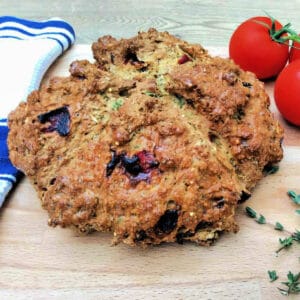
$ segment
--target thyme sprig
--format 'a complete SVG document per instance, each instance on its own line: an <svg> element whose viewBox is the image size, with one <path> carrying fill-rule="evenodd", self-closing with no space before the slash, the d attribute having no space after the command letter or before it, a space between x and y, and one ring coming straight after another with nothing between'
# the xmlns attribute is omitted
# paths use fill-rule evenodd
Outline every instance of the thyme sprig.
<svg viewBox="0 0 300 300"><path fill-rule="evenodd" d="M280 247L274 252L277 254L284 249L286 249L290 247L294 244L295 241L299 243L300 243L300 233L299 229L294 232L290 232L284 228L284 227L281 223L277 222L274 224L270 222L267 222L266 218L261 214L258 214L254 209L250 207L246 207L245 210L246 213L250 218L255 219L256 222L260 224L268 224L272 226L275 230L288 232L287 233L290 235L284 238L279 238Z"/></svg>
<svg viewBox="0 0 300 300"><path fill-rule="evenodd" d="M284 238L279 238L280 247L276 250L276 254L277 254L284 249L288 249L296 242L300 243L300 230L295 229L295 232L291 232L287 231L281 223L277 222L275 224L268 223L263 215L259 214L253 209L247 206L245 209L246 214L260 224L268 224L273 225L275 230L284 231L290 234ZM286 288L278 288L281 294L287 296L291 294L300 294L300 272L297 274L293 274L290 270L287 275L287 281L281 282ZM300 205L300 196L295 192L290 190L287 194L295 204ZM279 278L275 270L269 270L268 273L270 282L274 282ZM300 209L295 211L300 215Z"/></svg>
<svg viewBox="0 0 300 300"><path fill-rule="evenodd" d="M255 220L258 224L268 224L274 227L275 230L283 231L284 230L288 232L288 231L284 229L284 227L281 223L277 222L275 224L268 222L267 221L264 215L258 213L252 208L248 206L245 209L246 214L251 218Z"/></svg>
<svg viewBox="0 0 300 300"><path fill-rule="evenodd" d="M284 239L279 238L279 242L281 245L281 247L276 250L277 255L281 250L286 249L293 245L293 241L294 241L292 236L288 236L290 237L282 238Z"/></svg>
<svg viewBox="0 0 300 300"><path fill-rule="evenodd" d="M291 294L296 294L300 293L300 272L297 274L293 274L290 270L289 273L288 272L287 277L288 281L281 283L287 287L287 289L279 288L278 289L280 292L282 294L286 296L287 296Z"/></svg>

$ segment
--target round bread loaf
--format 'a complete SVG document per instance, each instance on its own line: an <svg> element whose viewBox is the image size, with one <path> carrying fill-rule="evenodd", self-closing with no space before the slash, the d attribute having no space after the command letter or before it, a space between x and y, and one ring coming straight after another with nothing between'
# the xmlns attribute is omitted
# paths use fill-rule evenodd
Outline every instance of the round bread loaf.
<svg viewBox="0 0 300 300"><path fill-rule="evenodd" d="M167 33L151 29L130 39L117 40L109 36L101 37L92 47L96 62L75 61L70 65L70 77L52 79L38 91L34 92L9 115L10 132L8 141L11 161L28 176L36 189L44 208L49 212L49 225L75 226L84 232L99 231L113 231L115 244L121 241L131 245L144 245L187 240L209 245L223 231L236 232L238 227L234 219L237 205L249 197L253 188L264 175L264 171L281 160L283 130L269 110L269 99L263 84L251 73L243 71L230 60L211 56L199 45L191 45Z"/></svg>

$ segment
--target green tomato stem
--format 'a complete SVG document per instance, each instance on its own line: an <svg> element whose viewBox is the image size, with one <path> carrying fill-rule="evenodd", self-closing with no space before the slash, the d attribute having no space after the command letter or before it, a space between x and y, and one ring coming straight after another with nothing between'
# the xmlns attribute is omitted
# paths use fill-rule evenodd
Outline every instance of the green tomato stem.
<svg viewBox="0 0 300 300"><path fill-rule="evenodd" d="M272 16L267 13L266 13L269 18L270 18L271 22L271 27L266 23L262 21L260 21L254 20L254 22L259 24L267 28L268 28L271 39L276 42L282 44L286 44L287 41L298 42L300 43L300 37L291 27L291 23L288 23L278 30L275 29L275 20ZM299 48L295 47L292 43L291 47L298 49Z"/></svg>

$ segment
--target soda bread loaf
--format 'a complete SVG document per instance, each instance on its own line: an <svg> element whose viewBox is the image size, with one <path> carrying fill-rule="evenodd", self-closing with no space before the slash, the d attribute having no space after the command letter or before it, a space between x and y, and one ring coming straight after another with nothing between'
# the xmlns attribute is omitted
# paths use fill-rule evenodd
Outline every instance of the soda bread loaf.
<svg viewBox="0 0 300 300"><path fill-rule="evenodd" d="M130 39L117 40L109 36L101 37L92 47L96 62L74 61L70 67L70 76L63 78L54 78L39 90L34 92L9 115L10 132L8 141L11 161L28 176L37 191L43 207L49 212L49 225L74 226L83 232L100 231L112 231L115 243L122 242L132 245L145 245L187 240L206 245L215 240L221 231L236 232L238 227L235 221L235 213L238 203L246 200L257 183L264 175L264 171L282 159L282 128L269 111L269 100L262 83L251 73L243 71L230 60L211 56L199 45L191 45L167 33L151 29Z"/></svg>

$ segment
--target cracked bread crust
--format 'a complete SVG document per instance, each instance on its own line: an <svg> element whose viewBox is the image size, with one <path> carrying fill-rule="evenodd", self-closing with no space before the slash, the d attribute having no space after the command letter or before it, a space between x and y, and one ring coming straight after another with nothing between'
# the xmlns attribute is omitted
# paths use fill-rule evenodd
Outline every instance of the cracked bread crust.
<svg viewBox="0 0 300 300"><path fill-rule="evenodd" d="M263 176L263 170L266 166L280 161L282 157L281 143L283 135L283 129L273 117L269 109L270 101L263 84L252 73L243 71L230 60L217 57L212 57L199 45L192 45L165 32L159 32L151 28L148 32L142 32L130 39L117 40L109 36L104 36L92 45L93 53L99 67L126 79L151 78L156 78L158 88L162 94L174 95L182 102L192 107L209 121L209 130L225 143L234 157L234 164L237 172L249 193ZM134 60L128 61L128 52ZM140 64L147 67L141 71ZM185 56L188 60L182 60Z"/></svg>
<svg viewBox="0 0 300 300"><path fill-rule="evenodd" d="M168 34L152 29L131 39L117 41L111 37L100 38L93 46L96 62L76 61L70 65L70 77L53 79L39 90L32 93L9 117L10 132L8 141L11 161L28 176L35 187L44 207L49 212L49 225L74 226L83 232L100 231L113 231L115 243L122 242L132 245L144 245L187 240L205 245L211 243L221 231L235 232L239 229L233 218L238 202L245 199L262 176L264 167L277 162L282 158L281 140L282 130L277 121L273 119L268 109L269 101L262 84L250 73L245 73L228 60L210 57L201 46L188 44Z"/></svg>

